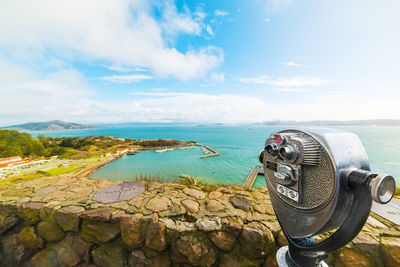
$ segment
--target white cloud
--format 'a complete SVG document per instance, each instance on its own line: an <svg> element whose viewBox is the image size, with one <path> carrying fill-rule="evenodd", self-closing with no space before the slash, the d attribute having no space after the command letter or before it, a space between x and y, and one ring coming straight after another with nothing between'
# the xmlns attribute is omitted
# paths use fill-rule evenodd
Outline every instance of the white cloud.
<svg viewBox="0 0 400 267"><path fill-rule="evenodd" d="M312 90L307 89L295 88L273 88L274 91L281 92L291 92L308 93L312 91Z"/></svg>
<svg viewBox="0 0 400 267"><path fill-rule="evenodd" d="M237 79L241 82L245 83L264 84L281 87L290 87L311 86L316 86L321 85L328 82L328 80L320 77L297 76L289 77L274 77L266 75L262 75L254 77L240 77Z"/></svg>
<svg viewBox="0 0 400 267"><path fill-rule="evenodd" d="M60 119L72 116L79 112L79 106L75 105L76 102L95 93L88 86L85 79L81 73L72 69L68 69L50 73L44 76L35 73L19 66L7 63L0 57L0 93L3 97L0 97L0 123L3 125L29 121L39 121L43 118L54 119Z"/></svg>
<svg viewBox="0 0 400 267"><path fill-rule="evenodd" d="M148 72L149 70L149 69L137 67L132 68L126 67L116 65L112 65L110 66L103 66L106 68L110 70L121 72L130 72L134 71L141 72Z"/></svg>
<svg viewBox="0 0 400 267"><path fill-rule="evenodd" d="M270 18L265 18L264 22L270 22Z"/></svg>
<svg viewBox="0 0 400 267"><path fill-rule="evenodd" d="M209 26L211 25L207 25L206 28L206 30L210 35L214 35L214 33L211 27Z"/></svg>
<svg viewBox="0 0 400 267"><path fill-rule="evenodd" d="M66 59L77 59L85 61L104 61L116 66L150 68L157 75L163 77L171 75L183 80L201 77L220 64L223 60L223 49L212 47L204 47L197 50L189 50L182 52L168 45L165 36L181 34L193 34L198 35L200 31L200 24L192 18L189 10L179 14L173 5L165 5L160 23L153 18L150 4L143 0L121 0L117 1L99 0L66 0L54 1L50 0L22 1L5 0L0 2L0 48L4 48L11 53L24 53L23 58L29 58L33 55L42 55L51 51Z"/></svg>
<svg viewBox="0 0 400 267"><path fill-rule="evenodd" d="M210 76L211 80L218 82L224 82L225 80L225 75L222 73L211 73Z"/></svg>
<svg viewBox="0 0 400 267"><path fill-rule="evenodd" d="M373 100L354 103L353 98L343 97L339 99L341 92L332 92L337 98L321 97L320 101L310 103L299 101L294 105L291 101L287 104L273 104L257 96L253 96L237 94L216 94L173 92L168 91L164 88L157 88L131 93L126 98L118 100L96 100L90 99L92 91L88 88L85 80L79 72L69 69L52 73L43 77L18 66L9 64L0 58L0 92L3 97L0 98L0 125L7 125L31 121L43 121L57 119L87 123L106 122L166 122L170 121L189 122L197 121L234 123L267 121L276 119L287 120L341 120L387 118L400 118L400 111L395 99L384 101ZM284 87L277 90L286 90Z"/></svg>
<svg viewBox="0 0 400 267"><path fill-rule="evenodd" d="M165 22L161 23L164 30L167 34L175 35L181 33L192 34L199 35L201 32L201 28L200 24L193 20L190 12L186 7L184 13L178 13L178 12L174 3L170 1L166 1L164 4L163 17Z"/></svg>
<svg viewBox="0 0 400 267"><path fill-rule="evenodd" d="M117 75L107 76L99 78L99 79L117 83L125 83L138 82L144 80L152 79L153 77L149 75L139 74L133 74L131 75Z"/></svg>
<svg viewBox="0 0 400 267"><path fill-rule="evenodd" d="M228 12L224 10L218 10L218 9L214 11L215 16L225 16L229 15L229 12Z"/></svg>
<svg viewBox="0 0 400 267"><path fill-rule="evenodd" d="M189 93L173 92L151 92L139 91L137 92L133 92L129 93L132 95L147 96L159 96L163 97L168 96L186 96L197 95L193 93Z"/></svg>
<svg viewBox="0 0 400 267"><path fill-rule="evenodd" d="M0 125L7 125L31 121L43 121L57 119L69 121L96 123L97 122L152 122L156 121L165 122L171 121L188 122L202 121L207 122L243 123L265 121L277 119L284 120L343 120L389 118L400 118L400 111L397 99L385 100L371 99L371 100L354 102L354 97L349 97L353 92L337 90L322 96L318 101L310 102L298 101L294 104L292 100L285 104L275 104L269 99L263 99L258 96L254 96L238 94L216 94L173 92L169 91L165 88L154 88L147 91L139 91L128 94L126 98L118 100L97 100L91 99L93 91L88 87L82 74L72 69L62 70L43 76L16 65L10 64L0 58L0 94L4 97L0 97ZM275 90L305 92L303 88L278 87Z"/></svg>
<svg viewBox="0 0 400 267"><path fill-rule="evenodd" d="M293 61L288 61L290 62L281 62L280 64L282 65L294 67L298 67L302 65Z"/></svg>
<svg viewBox="0 0 400 267"><path fill-rule="evenodd" d="M285 10L290 7L293 3L293 0L267 0L266 3L265 7L269 13L274 12L279 12Z"/></svg>
<svg viewBox="0 0 400 267"><path fill-rule="evenodd" d="M15 98L24 97L28 95L36 96L63 97L67 97L74 96L78 97L85 96L92 94L93 90L89 89L84 76L78 71L71 69L67 69L49 73L45 76L39 75L22 67L12 64L10 64L0 57L0 91L4 97L1 98L12 100Z"/></svg>
<svg viewBox="0 0 400 267"><path fill-rule="evenodd" d="M322 97L322 99L333 101L340 99L346 98L350 99L354 94L355 93L349 90L334 90L336 91L331 91L326 94L325 93Z"/></svg>

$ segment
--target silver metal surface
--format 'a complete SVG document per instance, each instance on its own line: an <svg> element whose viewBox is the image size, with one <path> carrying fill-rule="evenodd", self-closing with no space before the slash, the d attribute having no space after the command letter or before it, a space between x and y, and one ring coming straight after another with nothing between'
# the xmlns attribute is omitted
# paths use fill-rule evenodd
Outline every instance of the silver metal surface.
<svg viewBox="0 0 400 267"><path fill-rule="evenodd" d="M395 181L393 177L393 176L386 174L380 174L371 180L370 185L371 195L374 201L381 204L385 204L389 202L392 198L394 196L395 190Z"/></svg>
<svg viewBox="0 0 400 267"><path fill-rule="evenodd" d="M284 247L279 248L276 254L276 260L279 267L289 267L288 263L286 261L286 255L288 252L288 246L284 246Z"/></svg>
<svg viewBox="0 0 400 267"><path fill-rule="evenodd" d="M297 192L286 187L282 185L278 184L277 185L277 192L297 202L299 202L299 196L298 192Z"/></svg>
<svg viewBox="0 0 400 267"><path fill-rule="evenodd" d="M271 201L275 208L276 213L281 223L285 225L289 235L295 238L302 238L312 236L335 228L343 223L351 206L353 196L352 192L347 189L346 170L353 168L368 171L370 170L368 158L364 148L357 135L351 133L333 129L288 129L275 133L282 136L286 139L285 146L289 143L293 145L294 140L306 139L312 143L317 144L321 153L319 158L318 151L314 150L310 154L310 163L315 164L320 157L320 162L318 166L301 165L302 172L299 178L298 196L297 197L301 202L292 201L286 189L283 193L278 192L276 177L272 177L268 178L267 176L273 176L273 171L270 167L280 159L275 160L266 153L264 164L264 169L268 188L270 189ZM271 143L274 139L274 134L266 140L266 144ZM298 190L293 186L288 186L293 190ZM296 138L289 138L292 134ZM283 197L283 194L289 198ZM315 144L312 148L316 148ZM295 146L298 148L302 146Z"/></svg>
<svg viewBox="0 0 400 267"><path fill-rule="evenodd" d="M288 252L289 254L289 250L288 246L284 246L284 247L279 248L276 254L276 260L279 267L293 267L286 261ZM321 261L318 267L330 267L323 261Z"/></svg>

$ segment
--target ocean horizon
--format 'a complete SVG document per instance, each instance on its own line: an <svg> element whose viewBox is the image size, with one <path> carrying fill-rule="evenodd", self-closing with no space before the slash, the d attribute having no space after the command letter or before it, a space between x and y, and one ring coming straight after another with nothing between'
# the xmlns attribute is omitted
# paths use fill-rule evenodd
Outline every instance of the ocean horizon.
<svg viewBox="0 0 400 267"><path fill-rule="evenodd" d="M126 155L96 171L89 177L116 180L133 180L142 176L160 177L166 180L172 181L182 174L197 177L200 182L208 184L242 184L253 167L260 164L257 159L258 152L263 149L265 141L271 133L284 128L308 128L295 126L265 125L191 125L154 124L142 125L116 126L110 126L106 128L99 128L79 130L51 131L39 131L29 132L34 136L41 134L53 137L112 136L114 137L136 139L174 139L184 141L194 141L211 147L222 154L220 156L201 159L203 152L198 148L179 150L174 150L158 153L153 150L140 152L134 155ZM367 152L370 162L372 172L387 173L394 176L398 185L400 184L400 138L400 126L353 126L319 127L313 126L309 128L333 128L353 132L359 136ZM260 175L256 182L255 187L265 186L264 178Z"/></svg>

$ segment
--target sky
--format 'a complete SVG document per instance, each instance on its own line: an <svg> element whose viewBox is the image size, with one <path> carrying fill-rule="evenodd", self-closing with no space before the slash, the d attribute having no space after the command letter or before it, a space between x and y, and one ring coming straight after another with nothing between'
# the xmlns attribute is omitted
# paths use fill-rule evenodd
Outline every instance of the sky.
<svg viewBox="0 0 400 267"><path fill-rule="evenodd" d="M300 121L321 120L400 119L400 6L400 0L346 0L327 1L315 0L228 0L210 1L78 0L0 0L0 126L35 121L59 120L84 123L159 122L248 123L278 120L295 120Z"/></svg>

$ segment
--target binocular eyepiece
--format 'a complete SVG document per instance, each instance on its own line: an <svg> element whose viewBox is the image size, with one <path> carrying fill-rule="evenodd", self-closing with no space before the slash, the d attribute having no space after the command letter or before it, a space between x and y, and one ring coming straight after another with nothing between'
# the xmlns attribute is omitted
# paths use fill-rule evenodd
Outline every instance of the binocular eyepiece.
<svg viewBox="0 0 400 267"><path fill-rule="evenodd" d="M369 215L373 200L382 204L388 203L393 197L395 190L395 181L392 175L384 174L377 174L371 172L367 155L361 142L356 135L348 132L330 129L305 130L301 129L288 129L271 134L265 143L265 148L259 153L259 160L263 165L265 178L273 207L283 231L289 242L289 256L294 266L300 265L315 266L323 260L323 255L341 247L352 240L360 231ZM335 229L339 229L329 238L325 240L319 245L298 245L300 241Z"/></svg>
<svg viewBox="0 0 400 267"><path fill-rule="evenodd" d="M363 171L354 169L350 169L346 175L348 182L354 186L356 186L360 184L367 183L368 185L372 200L380 204L385 204L389 202L393 198L395 191L395 181L393 176L386 174L375 174L367 171Z"/></svg>

